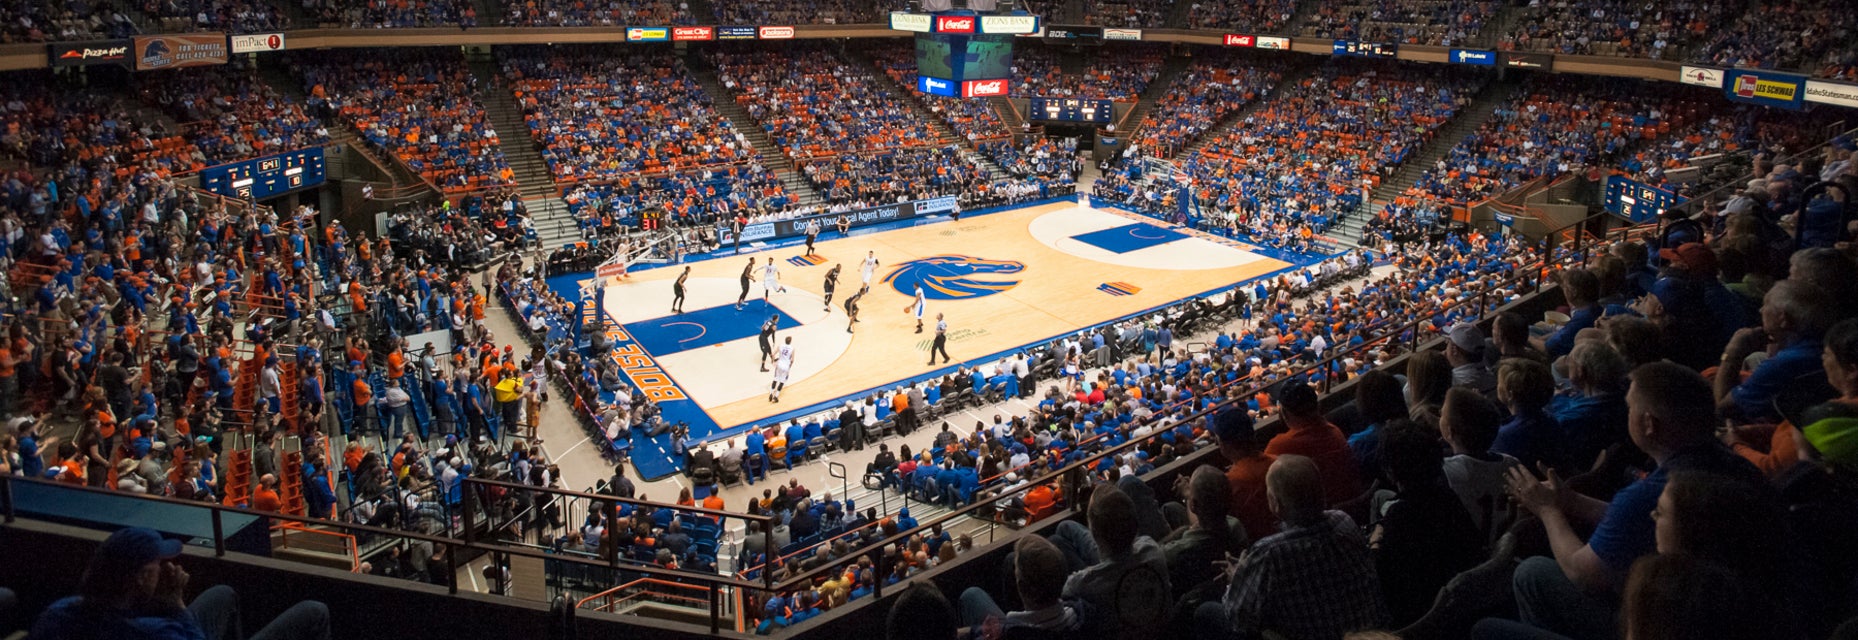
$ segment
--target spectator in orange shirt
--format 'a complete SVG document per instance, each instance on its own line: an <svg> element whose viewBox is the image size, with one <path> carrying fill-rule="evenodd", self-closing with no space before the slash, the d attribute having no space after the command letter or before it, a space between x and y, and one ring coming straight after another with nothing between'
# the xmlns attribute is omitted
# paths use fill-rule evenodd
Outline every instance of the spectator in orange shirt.
<svg viewBox="0 0 1858 640"><path fill-rule="evenodd" d="M1352 452L1342 432L1324 418L1315 390L1306 384L1298 383L1284 389L1279 400L1287 430L1272 439L1264 452L1274 456L1292 454L1306 456L1315 461L1322 474L1325 497L1331 505L1339 504L1357 497L1361 490L1359 472Z"/></svg>
<svg viewBox="0 0 1858 640"><path fill-rule="evenodd" d="M260 478L258 487L253 492L251 508L258 511L273 512L281 512L280 498L277 492L278 480L274 474L266 474Z"/></svg>
<svg viewBox="0 0 1858 640"><path fill-rule="evenodd" d="M1254 422L1244 408L1233 408L1218 414L1214 421L1214 429L1221 454L1231 463L1226 472L1226 477L1232 493L1230 504L1231 514L1239 519L1250 539L1256 540L1276 532L1277 518L1271 511L1267 497L1266 476L1276 456L1265 452L1261 440L1254 432Z"/></svg>

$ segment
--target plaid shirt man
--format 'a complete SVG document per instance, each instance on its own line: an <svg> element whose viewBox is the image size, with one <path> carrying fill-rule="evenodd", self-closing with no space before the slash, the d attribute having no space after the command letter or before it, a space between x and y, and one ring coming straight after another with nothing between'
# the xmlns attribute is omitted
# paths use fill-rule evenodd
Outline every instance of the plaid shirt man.
<svg viewBox="0 0 1858 640"><path fill-rule="evenodd" d="M1342 637L1345 633L1384 625L1388 620L1368 544L1347 514L1330 510L1323 520L1301 527L1291 528L1258 541L1239 561L1223 601L1230 624L1239 637L1251 638L1267 628L1294 640Z"/></svg>

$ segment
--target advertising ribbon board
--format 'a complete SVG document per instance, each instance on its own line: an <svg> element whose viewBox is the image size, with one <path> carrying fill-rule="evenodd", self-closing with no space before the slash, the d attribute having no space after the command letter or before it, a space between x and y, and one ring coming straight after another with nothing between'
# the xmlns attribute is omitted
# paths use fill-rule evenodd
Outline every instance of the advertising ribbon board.
<svg viewBox="0 0 1858 640"><path fill-rule="evenodd" d="M230 52L226 36L222 33L201 34L139 36L134 38L133 54L137 71L226 64L229 60Z"/></svg>
<svg viewBox="0 0 1858 640"><path fill-rule="evenodd" d="M1723 90L1728 100L1796 110L1804 109L1806 77L1765 71L1753 71L1738 69L1724 70Z"/></svg>
<svg viewBox="0 0 1858 640"><path fill-rule="evenodd" d="M69 67L111 64L130 67L130 52L134 42L128 39L111 40L68 42L58 42L49 44L48 57L51 67Z"/></svg>

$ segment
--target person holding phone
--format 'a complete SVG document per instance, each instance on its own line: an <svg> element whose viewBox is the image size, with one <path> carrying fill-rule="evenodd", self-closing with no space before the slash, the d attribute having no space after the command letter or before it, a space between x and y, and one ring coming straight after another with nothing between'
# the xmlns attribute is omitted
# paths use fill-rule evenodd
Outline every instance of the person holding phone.
<svg viewBox="0 0 1858 640"><path fill-rule="evenodd" d="M301 601L285 611L256 633L244 635L235 591L224 585L211 587L189 602L184 599L190 577L177 561L182 552L182 543L145 528L133 527L117 531L99 545L83 575L79 595L58 600L39 616L30 637L51 639L134 638L158 640L193 638L216 640L330 639L328 607L318 601Z"/></svg>

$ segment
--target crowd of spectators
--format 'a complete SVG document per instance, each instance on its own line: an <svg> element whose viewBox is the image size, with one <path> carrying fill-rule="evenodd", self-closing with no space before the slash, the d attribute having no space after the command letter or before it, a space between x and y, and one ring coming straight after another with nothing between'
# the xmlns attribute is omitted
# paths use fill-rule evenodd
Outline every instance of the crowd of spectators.
<svg viewBox="0 0 1858 640"><path fill-rule="evenodd" d="M957 133L971 142L1008 136L1012 133L988 100L954 98L924 94L913 89L917 86L917 68L913 50L906 47L880 47L868 51L874 63L899 85L912 93Z"/></svg>
<svg viewBox="0 0 1858 640"><path fill-rule="evenodd" d="M1093 54L1082 73L1067 73L1062 70L1054 50L1043 47L1016 47L1014 63L1013 96L1022 98L1039 97L1075 98L1135 102L1160 71L1165 50L1154 46L1131 45L1127 46L1107 46Z"/></svg>
<svg viewBox="0 0 1858 640"><path fill-rule="evenodd" d="M1150 156L1171 158L1227 118L1257 100L1267 98L1283 75L1282 57L1257 57L1236 53L1219 51L1202 53L1177 77L1149 111L1136 136L1134 146Z"/></svg>
<svg viewBox="0 0 1858 640"><path fill-rule="evenodd" d="M1196 29L1224 29L1267 34L1286 33L1297 12L1299 3L1294 0L1176 0L1192 2L1189 12L1189 25Z"/></svg>
<svg viewBox="0 0 1858 640"><path fill-rule="evenodd" d="M562 198L579 222L582 238L610 237L629 227L638 228L647 217L655 216L673 225L709 224L717 220L743 216L752 218L789 211L799 202L796 197L788 193L778 177L757 162L659 175L622 177L609 181L584 182L569 188Z"/></svg>
<svg viewBox="0 0 1858 640"><path fill-rule="evenodd" d="M1308 18L1301 30L1302 36L1387 43L1418 44L1438 46L1463 46L1480 33L1486 24L1492 20L1503 3L1489 0L1372 0L1367 2L1343 5L1322 5Z"/></svg>
<svg viewBox="0 0 1858 640"><path fill-rule="evenodd" d="M1531 0L1523 10L1525 14L1498 39L1499 49L1571 54L1669 59L1718 26L1729 23L1734 15L1733 7L1724 4L1691 0L1647 5L1627 0Z"/></svg>
<svg viewBox="0 0 1858 640"><path fill-rule="evenodd" d="M1851 14L1826 5L1796 0L1765 0L1738 14L1730 27L1713 32L1696 57L1699 61L1725 67L1802 70L1821 76L1848 79L1852 77L1855 48L1851 44L1858 28L1858 21Z"/></svg>
<svg viewBox="0 0 1858 640"><path fill-rule="evenodd" d="M631 25L695 25L700 21L690 12L687 0L524 0L511 1L503 23L510 26L553 27L625 27Z"/></svg>
<svg viewBox="0 0 1858 640"><path fill-rule="evenodd" d="M1177 0L1089 0L1084 7L1085 23L1113 28L1160 28L1169 26L1167 21Z"/></svg>
<svg viewBox="0 0 1858 640"><path fill-rule="evenodd" d="M124 7L111 0L57 0L49 2L27 2L7 3L0 7L0 43L10 43L127 38L140 32Z"/></svg>
<svg viewBox="0 0 1858 640"><path fill-rule="evenodd" d="M951 145L936 147L916 147L866 153L849 153L803 162L797 168L830 203L862 202L872 204L892 203L943 195L953 195L973 190L988 179L987 172L964 154L961 147Z"/></svg>
<svg viewBox="0 0 1858 640"><path fill-rule="evenodd" d="M475 4L469 0L302 0L302 7L317 23L352 28L394 28L455 27L466 29L478 26Z"/></svg>
<svg viewBox="0 0 1858 640"><path fill-rule="evenodd" d="M799 159L843 153L938 144L934 130L905 103L869 74L824 49L805 45L776 49L725 49L708 53L718 69L718 78L776 144L792 158Z"/></svg>
<svg viewBox="0 0 1858 640"><path fill-rule="evenodd" d="M1364 196L1421 145L1476 93L1481 77L1469 73L1425 73L1382 64L1329 64L1295 86L1278 94L1226 134L1210 142L1191 157L1177 160L1178 170L1193 181L1184 185L1173 175L1157 178L1162 184L1144 183L1145 163L1133 153L1096 185L1096 195L1183 222L1229 234L1242 234L1257 242L1273 246L1308 245L1317 235L1362 205Z"/></svg>
<svg viewBox="0 0 1858 640"><path fill-rule="evenodd" d="M1797 236L1772 224L1773 208L1728 212L1726 228L1712 228L1717 212L1705 207L1692 225L1680 215L1660 238L1614 240L1572 260L1554 278L1560 309L1537 327L1517 313L1496 314L1488 328L1441 317L1442 349L1412 353L1392 372L1377 359L1326 405L1303 380L1289 379L1257 406L1241 397L1193 425L1220 449L1215 468L1189 471L1170 490L1099 474L1085 496L1066 497L1088 524L1068 523L1016 543L1004 590L985 584L962 593L958 610L932 589L911 590L893 608L891 638L956 637L960 628L1063 634L1095 629L1149 629L1148 634L1190 633L1197 637L1369 637L1578 638L1818 638L1853 618L1852 585L1858 558L1844 541L1858 513L1849 475L1858 458L1850 441L1858 366L1858 268L1836 215L1825 235L1804 224ZM1820 177L1858 187L1858 173L1836 156L1804 158L1800 166L1758 164L1754 174L1784 200ZM1436 243L1396 255L1445 267L1464 257L1438 255ZM1469 255L1506 263L1515 247L1496 242ZM905 614L943 626L907 634L894 623ZM1282 431L1267 439L1266 417L1282 417ZM1236 558L1208 568L1202 558ZM1429 303L1407 311L1428 318Z"/></svg>
<svg viewBox="0 0 1858 640"><path fill-rule="evenodd" d="M236 34L284 30L290 27L289 19L283 13L278 4L269 0L143 0L141 8L144 15L161 21L160 32L207 31L222 31Z"/></svg>
<svg viewBox="0 0 1858 640"><path fill-rule="evenodd" d="M189 141L203 153L208 164L214 165L292 150L324 146L329 140L327 128L302 105L284 96L257 77L252 69L226 68L187 68L163 75L158 82L145 82L138 85L144 101L158 106L183 125Z"/></svg>
<svg viewBox="0 0 1858 640"><path fill-rule="evenodd" d="M884 22L889 10L901 10L901 6L880 6L881 3L868 0L806 0L802 2L786 2L771 0L717 0L711 3L719 24L732 25L855 24L871 24Z"/></svg>
<svg viewBox="0 0 1858 640"><path fill-rule="evenodd" d="M1077 149L1078 138L1038 138L1021 143L1010 140L1002 140L980 143L975 149L1013 176L1023 178L1033 178L1067 183L1075 181L1084 161Z"/></svg>
<svg viewBox="0 0 1858 640"><path fill-rule="evenodd" d="M323 52L294 61L308 91L310 106L351 122L369 144L395 154L415 172L448 193L513 184L514 173L503 158L497 133L473 95L479 79L472 75L458 50L409 49L397 51L390 60L375 53Z"/></svg>
<svg viewBox="0 0 1858 640"><path fill-rule="evenodd" d="M162 175L184 173L206 166L206 156L176 132L169 131L163 123L132 115L130 98L113 91L84 87L70 79L43 72L26 72L9 77L16 83L5 98L4 109L0 113L0 151L41 167L54 168L80 163L113 171L118 179L125 178L134 170L146 170Z"/></svg>
<svg viewBox="0 0 1858 640"><path fill-rule="evenodd" d="M640 52L600 47L547 47L519 49L501 54L502 67L533 136L556 181L605 180L737 163L753 158L753 149L712 106L711 98L674 53L668 50Z"/></svg>

